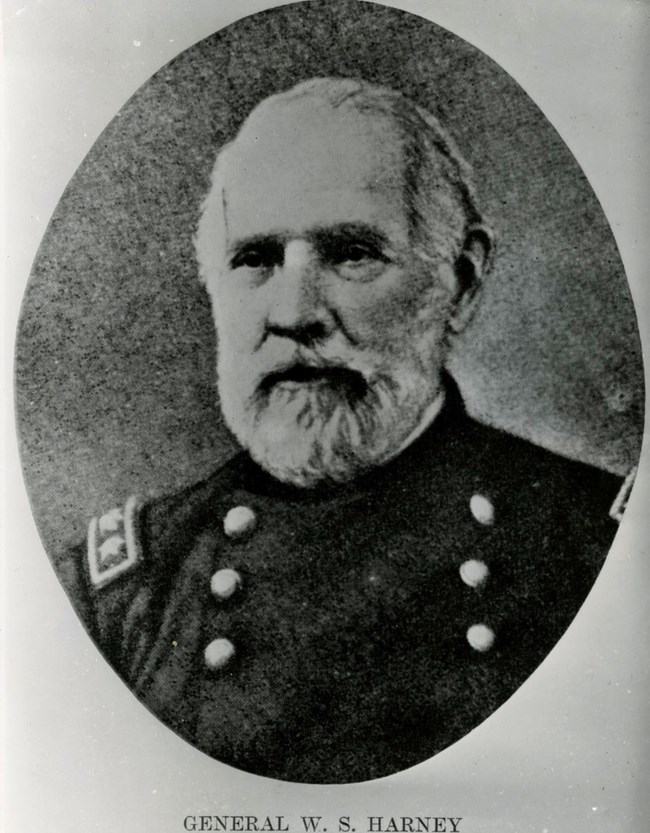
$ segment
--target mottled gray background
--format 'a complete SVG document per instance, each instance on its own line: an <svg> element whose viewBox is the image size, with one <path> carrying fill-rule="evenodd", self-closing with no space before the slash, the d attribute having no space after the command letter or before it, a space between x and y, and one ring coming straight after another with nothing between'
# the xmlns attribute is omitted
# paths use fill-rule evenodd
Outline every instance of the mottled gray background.
<svg viewBox="0 0 650 833"><path fill-rule="evenodd" d="M199 204L217 147L232 136L243 117L263 97L314 75L360 76L402 90L448 124L475 170L484 209L498 235L498 255L479 315L461 343L452 366L473 414L567 455L623 473L637 461L642 431L643 379L635 316L616 246L598 202L568 149L535 105L497 65L478 50L430 22L394 9L346 0L290 5L245 19L189 48L146 83L105 129L66 190L40 247L23 305L17 348L18 412L23 464L37 522L46 547L55 558L70 544L83 538L89 516L124 500L131 493L167 492L208 473L234 450L219 418L214 377L215 342L206 295L197 280L191 242Z"/></svg>
<svg viewBox="0 0 650 833"><path fill-rule="evenodd" d="M7 669L2 692L7 778L0 827L8 833L43 830L55 833L178 832L187 813L285 813L293 824L300 814L324 814L335 832L337 815L349 813L362 833L366 815L462 814L461 833L640 833L648 828L650 633L650 447L647 443L630 504L606 564L578 617L545 661L504 707L455 745L414 769L364 785L312 786L271 781L236 771L203 755L161 724L132 694L98 653L57 581L37 536L22 480L12 424L7 425L4 541L0 638ZM4 391L11 389L13 342L20 300L34 254L57 200L94 138L137 87L176 53L239 16L272 4L274 0L62 0L4 0L5 115L7 124L7 228L3 264L9 266L4 294L7 331ZM650 72L650 6L637 0L489 0L389 0L394 5L431 17L482 47L511 71L543 108L581 161L604 205L622 251L640 318L645 349L650 349L650 190L650 97L646 94Z"/></svg>

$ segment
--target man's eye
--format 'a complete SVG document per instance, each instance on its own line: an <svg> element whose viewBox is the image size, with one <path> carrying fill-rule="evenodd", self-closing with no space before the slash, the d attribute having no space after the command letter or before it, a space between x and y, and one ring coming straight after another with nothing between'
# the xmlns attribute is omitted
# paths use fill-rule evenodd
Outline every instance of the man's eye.
<svg viewBox="0 0 650 833"><path fill-rule="evenodd" d="M261 250L253 249L239 253L232 258L231 263L231 268L235 269L245 267L245 268L256 269L265 266L266 264L264 253Z"/></svg>
<svg viewBox="0 0 650 833"><path fill-rule="evenodd" d="M282 248L271 245L257 245L244 248L238 252L235 253L230 262L230 269L246 268L253 270L271 268L282 261Z"/></svg>
<svg viewBox="0 0 650 833"><path fill-rule="evenodd" d="M369 259L377 259L376 254L367 247L365 246L355 244L346 247L343 253L343 261L348 262L357 263Z"/></svg>
<svg viewBox="0 0 650 833"><path fill-rule="evenodd" d="M259 268L265 264L264 257L261 251L253 250L242 254L237 258L236 258L233 265L237 267Z"/></svg>
<svg viewBox="0 0 650 833"><path fill-rule="evenodd" d="M363 243L348 243L337 246L330 254L331 260L338 265L349 265L353 266L358 265L369 264L375 262L385 262L387 260L377 248L371 245Z"/></svg>

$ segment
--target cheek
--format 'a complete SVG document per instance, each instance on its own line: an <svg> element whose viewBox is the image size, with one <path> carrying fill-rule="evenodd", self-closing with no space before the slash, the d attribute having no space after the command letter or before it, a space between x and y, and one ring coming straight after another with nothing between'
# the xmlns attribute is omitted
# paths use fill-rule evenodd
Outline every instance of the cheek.
<svg viewBox="0 0 650 833"><path fill-rule="evenodd" d="M415 269L415 273L406 274L401 271L371 284L350 284L338 286L337 299L338 311L350 335L360 342L369 345L390 342L400 343L404 336L417 334L422 328L443 327L450 311L450 293L438 282L433 282L430 274Z"/></svg>
<svg viewBox="0 0 650 833"><path fill-rule="evenodd" d="M220 281L209 290L213 314L219 342L223 347L240 352L251 352L254 346L259 340L259 335L263 328L264 316L254 292L248 291L243 286L235 286L225 281Z"/></svg>

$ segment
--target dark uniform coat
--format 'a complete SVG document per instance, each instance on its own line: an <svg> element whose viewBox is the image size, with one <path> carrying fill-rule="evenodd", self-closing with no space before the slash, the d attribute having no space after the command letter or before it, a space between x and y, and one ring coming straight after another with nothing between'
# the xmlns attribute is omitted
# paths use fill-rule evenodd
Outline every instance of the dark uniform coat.
<svg viewBox="0 0 650 833"><path fill-rule="evenodd" d="M430 429L396 459L349 486L328 490L302 490L277 483L242 453L208 479L176 495L140 505L135 500L91 523L89 546L75 550L63 565L63 578L95 640L128 685L161 720L208 755L246 771L298 782L351 782L383 776L418 763L460 738L502 704L527 678L562 635L586 597L610 547L617 526L609 511L621 485L617 477L563 458L469 419L455 390L450 390L445 407Z"/></svg>

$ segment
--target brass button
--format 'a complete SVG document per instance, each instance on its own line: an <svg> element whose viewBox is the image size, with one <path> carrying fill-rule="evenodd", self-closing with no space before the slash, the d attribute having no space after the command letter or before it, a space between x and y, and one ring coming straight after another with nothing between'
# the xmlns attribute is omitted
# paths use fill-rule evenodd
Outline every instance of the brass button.
<svg viewBox="0 0 650 833"><path fill-rule="evenodd" d="M235 654L235 649L233 644L227 638L217 638L208 644L204 651L204 658L206 666L212 670L220 670L230 663Z"/></svg>
<svg viewBox="0 0 650 833"><path fill-rule="evenodd" d="M240 538L252 532L256 525L256 515L254 511L248 507L244 506L238 506L229 510L224 519L223 527L226 535L231 538L236 539Z"/></svg>
<svg viewBox="0 0 650 833"><path fill-rule="evenodd" d="M485 624L474 624L467 630L466 637L471 647L477 651L481 652L485 652L491 649L495 640L495 632Z"/></svg>
<svg viewBox="0 0 650 833"><path fill-rule="evenodd" d="M462 563L459 570L462 581L467 585L473 588L477 588L485 583L489 575L489 568L483 561L476 559L470 559Z"/></svg>
<svg viewBox="0 0 650 833"><path fill-rule="evenodd" d="M216 571L211 579L210 584L211 591L214 597L220 600L225 600L230 598L242 585L242 580L240 574L235 570L231 568L226 568Z"/></svg>
<svg viewBox="0 0 650 833"><path fill-rule="evenodd" d="M491 525L494 523L495 513L494 507L489 498L479 494L474 494L470 500L470 511L476 521L483 525Z"/></svg>

